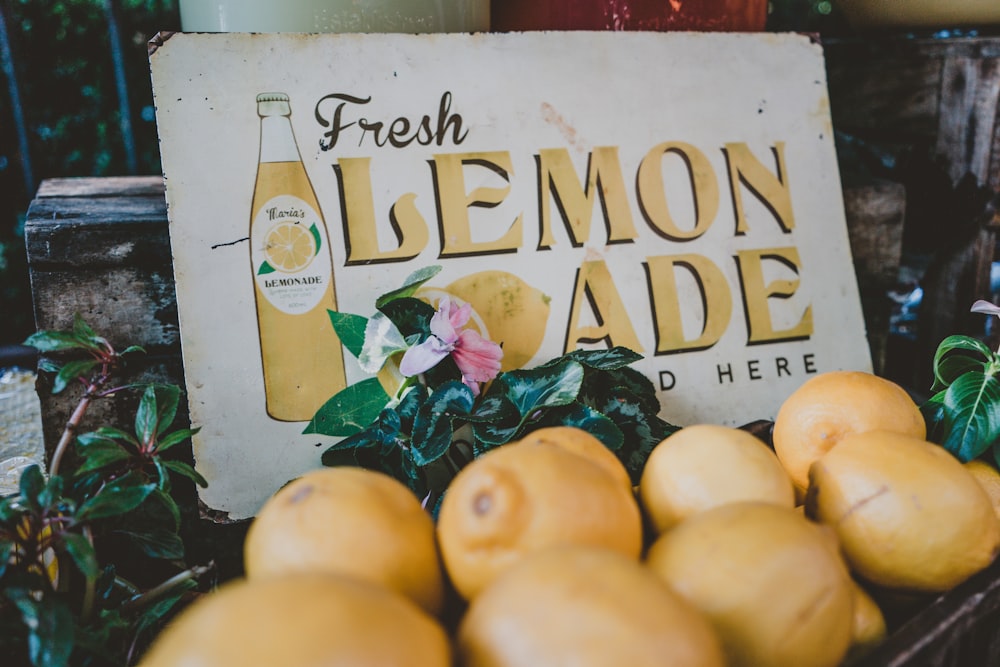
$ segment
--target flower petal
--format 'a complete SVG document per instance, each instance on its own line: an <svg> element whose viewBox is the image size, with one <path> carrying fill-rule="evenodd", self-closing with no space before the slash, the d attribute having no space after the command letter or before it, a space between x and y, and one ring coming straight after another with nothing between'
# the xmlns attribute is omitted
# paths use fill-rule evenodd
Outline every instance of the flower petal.
<svg viewBox="0 0 1000 667"><path fill-rule="evenodd" d="M980 313L991 314L1000 316L1000 307L988 301L982 300L977 300L973 305L970 312L975 312Z"/></svg>
<svg viewBox="0 0 1000 667"><path fill-rule="evenodd" d="M485 382L493 379L499 373L503 354L502 349L499 345L484 338L474 330L466 329L461 332L452 354L453 359L463 375L463 379L479 382Z"/></svg>
<svg viewBox="0 0 1000 667"><path fill-rule="evenodd" d="M458 335L457 328L453 322L452 315L453 305L450 299L446 297L439 302L438 310L432 317L430 321L429 326L431 333L442 341L448 344L452 344L458 340Z"/></svg>
<svg viewBox="0 0 1000 667"><path fill-rule="evenodd" d="M446 344L435 336L430 336L426 341L408 349L401 360L399 366L400 371L404 376L409 377L425 372L436 365L451 352L452 345Z"/></svg>

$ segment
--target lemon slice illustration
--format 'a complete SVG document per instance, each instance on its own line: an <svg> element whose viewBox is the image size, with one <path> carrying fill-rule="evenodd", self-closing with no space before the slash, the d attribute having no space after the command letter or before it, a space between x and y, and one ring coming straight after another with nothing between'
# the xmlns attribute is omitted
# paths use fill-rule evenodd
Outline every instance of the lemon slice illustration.
<svg viewBox="0 0 1000 667"><path fill-rule="evenodd" d="M317 254L318 246L316 235L302 225L289 222L285 222L275 225L268 233L265 239L264 253L270 266L277 270L288 273L293 273L306 268Z"/></svg>

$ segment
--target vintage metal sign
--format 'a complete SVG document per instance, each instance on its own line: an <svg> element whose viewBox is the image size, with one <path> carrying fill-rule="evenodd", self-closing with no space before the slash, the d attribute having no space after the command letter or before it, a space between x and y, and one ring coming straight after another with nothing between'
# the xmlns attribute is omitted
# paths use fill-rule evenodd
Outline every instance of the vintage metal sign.
<svg viewBox="0 0 1000 667"><path fill-rule="evenodd" d="M456 35L312 35L174 34L150 55L167 195L187 387L193 424L203 427L195 442L196 465L211 484L202 496L207 505L237 518L250 516L279 485L319 463L323 437L302 434L305 423L338 389L368 377L335 337L327 311L372 315L375 297L399 286L412 271L436 264L443 269L421 292L430 300L444 294L473 304L478 327L504 346L504 369L535 365L577 347L624 345L644 355L638 366L659 388L663 418L681 426L703 421L734 425L773 416L784 397L815 372L871 367L845 225L821 48L801 34L568 33Z"/></svg>

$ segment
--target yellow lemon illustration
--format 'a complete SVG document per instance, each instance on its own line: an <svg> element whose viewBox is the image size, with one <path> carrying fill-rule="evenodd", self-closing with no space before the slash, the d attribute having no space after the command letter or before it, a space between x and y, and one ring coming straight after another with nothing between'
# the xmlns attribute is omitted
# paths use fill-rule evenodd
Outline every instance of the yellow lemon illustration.
<svg viewBox="0 0 1000 667"><path fill-rule="evenodd" d="M268 232L265 241L264 253L272 267L283 272L296 272L308 266L317 252L317 243L314 234L302 225L290 222L284 222L276 225Z"/></svg>

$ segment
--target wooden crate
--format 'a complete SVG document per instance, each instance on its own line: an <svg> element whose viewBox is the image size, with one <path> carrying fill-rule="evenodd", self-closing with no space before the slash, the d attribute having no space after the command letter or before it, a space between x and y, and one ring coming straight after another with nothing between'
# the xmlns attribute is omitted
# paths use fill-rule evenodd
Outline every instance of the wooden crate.
<svg viewBox="0 0 1000 667"><path fill-rule="evenodd" d="M968 311L975 299L991 299L991 265L994 260L997 228L1000 223L1000 37L927 38L913 39L899 34L875 38L828 41L824 43L833 122L837 133L842 175L848 187L892 180L901 185L906 215L902 262L911 273L922 277L923 296L914 341L892 340L880 367L887 376L910 387L929 388L932 353L945 336L956 333L983 334L985 319ZM877 197L870 205L881 207L886 201Z"/></svg>

